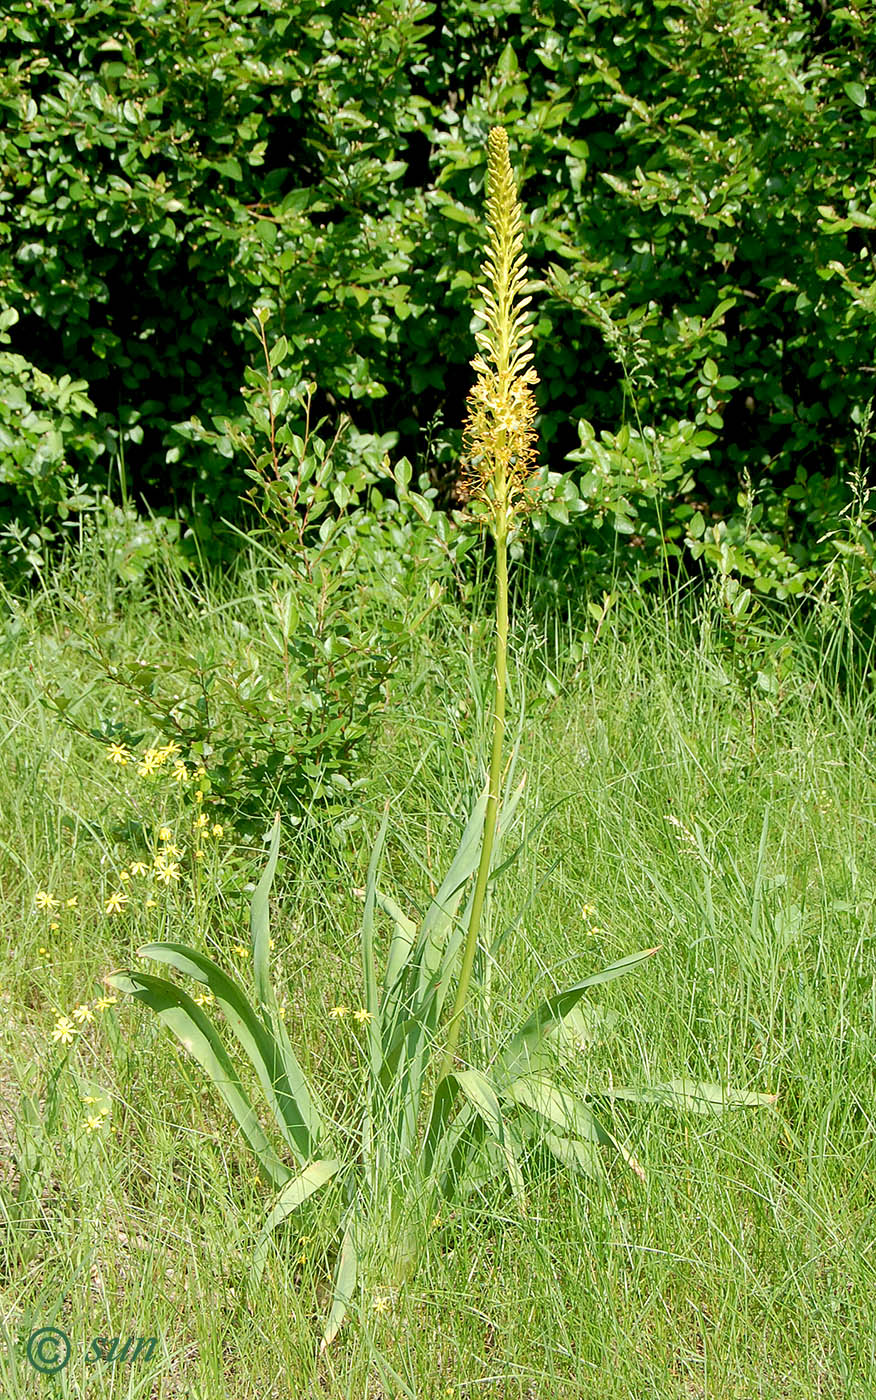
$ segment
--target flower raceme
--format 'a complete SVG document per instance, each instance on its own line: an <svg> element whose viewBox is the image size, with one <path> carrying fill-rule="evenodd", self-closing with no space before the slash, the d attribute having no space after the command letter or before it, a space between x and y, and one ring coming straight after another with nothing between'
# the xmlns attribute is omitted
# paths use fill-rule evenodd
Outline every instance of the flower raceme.
<svg viewBox="0 0 876 1400"><path fill-rule="evenodd" d="M536 459L535 400L532 386L540 382L532 364L531 339L527 337L529 295L524 295L526 283L522 217L510 162L506 132L497 126L490 131L488 141L487 254L481 270L486 284L479 286L486 309L486 327L475 335L479 351L470 363L478 378L468 396L460 486L464 497L487 504L495 533L510 530L515 515L531 509L533 502L528 492Z"/></svg>

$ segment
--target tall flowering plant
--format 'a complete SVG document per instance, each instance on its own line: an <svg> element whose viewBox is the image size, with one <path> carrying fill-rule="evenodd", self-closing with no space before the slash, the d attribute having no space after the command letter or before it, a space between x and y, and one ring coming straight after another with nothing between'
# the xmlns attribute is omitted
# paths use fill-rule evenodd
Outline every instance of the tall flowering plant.
<svg viewBox="0 0 876 1400"><path fill-rule="evenodd" d="M329 1346L347 1315L376 1302L372 1289L400 1285L412 1274L429 1243L431 1225L445 1202L461 1203L475 1188L505 1180L521 1211L526 1207L525 1149L538 1144L572 1170L599 1177L605 1170L605 1148L643 1177L642 1167L606 1125L605 1111L613 1098L680 1105L703 1113L771 1099L682 1080L643 1089L590 1084L574 1093L567 1087L583 1052L611 1022L586 1003L586 993L644 963L657 949L634 953L547 997L510 1035L489 1063L459 1065L458 1053L487 889L522 788L500 792L505 717L508 629L508 539L532 503L535 402L527 326L522 222L504 131L496 128L488 136L488 246L482 291L488 317L473 364L477 379L468 400L464 476L472 511L491 531L496 549L496 635L493 733L488 782L467 819L457 852L418 924L379 885L380 862L389 822L387 807L368 869L361 929L362 1006L354 1012L335 1006L332 1015L351 1015L361 1028L362 1076L346 1122L329 1116L294 1052L270 974L269 897L279 855L280 821L275 820L267 866L251 902L251 992L202 951L175 943L150 944L139 952L208 988L232 1037L256 1074L280 1147L267 1136L214 1020L178 983L141 972L116 973L108 980L152 1009L205 1071L233 1116L274 1196L255 1242L250 1279L256 1288L270 1256L274 1232L331 1182L341 1190L341 1225L331 1304L321 1342ZM387 957L379 970L374 935L379 910L392 926Z"/></svg>

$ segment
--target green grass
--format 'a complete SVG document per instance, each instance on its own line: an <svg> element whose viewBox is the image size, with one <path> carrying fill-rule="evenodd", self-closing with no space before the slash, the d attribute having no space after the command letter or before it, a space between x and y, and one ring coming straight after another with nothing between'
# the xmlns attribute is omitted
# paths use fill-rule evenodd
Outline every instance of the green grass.
<svg viewBox="0 0 876 1400"><path fill-rule="evenodd" d="M98 1010L67 1049L51 1040L56 1019L100 995L103 975L134 963L135 948L156 938L196 939L234 966L263 852L226 833L208 843L196 883L191 875L192 813L169 780L150 785L62 726L38 698L52 679L80 686L83 723L102 713L108 688L71 644L72 600L111 622L118 655L148 655L234 637L253 585L211 586L186 602L174 582L120 591L97 557L29 603L10 603L0 643L0 871L4 933L0 962L0 1339L0 1396L14 1400L49 1389L71 1396L237 1397L597 1397L601 1400L747 1400L872 1395L876 1381L873 1059L876 1037L873 708L865 686L836 687L831 658L789 631L793 657L777 695L756 690L752 710L719 643L711 605L692 601L613 610L585 663L566 660L575 629L550 623L551 645L521 609L512 620L511 721L524 700L519 763L529 776L516 834L527 841L487 909L492 929L507 928L501 961L489 969L467 1032L488 1052L540 996L628 953L659 944L662 951L636 973L594 994L620 1018L579 1074L643 1084L682 1075L778 1094L777 1110L737 1111L713 1120L656 1108L619 1108L614 1123L647 1172L644 1185L618 1161L605 1187L532 1163L529 1213L521 1220L505 1190L435 1225L427 1264L399 1296L367 1295L326 1356L316 1355L340 1202L329 1195L278 1242L255 1301L243 1289L249 1247L270 1201L221 1106L151 1017L130 1002ZM382 885L419 906L443 872L477 776L472 755L485 728L490 658L489 616L444 609L414 638L356 803L361 826L334 837L319 820L284 832L273 925L291 1039L334 1113L343 1116L356 1085L356 1027L329 1018L333 1004L360 1005L357 895L385 799L393 804ZM138 853L130 839L166 820L179 840L184 878L145 901L146 877L131 877L128 908L108 917L104 904ZM34 1374L23 1355L30 1331L55 1324L71 1336L74 1358L55 1384ZM86 1367L82 1359L92 1337L159 1336L152 1361ZM39 1101L42 1124L20 1132L32 1143L31 1195L17 1206L22 1156L15 1134L25 1092ZM85 1096L111 1100L103 1125L87 1131ZM46 912L33 907L39 889L78 906Z"/></svg>

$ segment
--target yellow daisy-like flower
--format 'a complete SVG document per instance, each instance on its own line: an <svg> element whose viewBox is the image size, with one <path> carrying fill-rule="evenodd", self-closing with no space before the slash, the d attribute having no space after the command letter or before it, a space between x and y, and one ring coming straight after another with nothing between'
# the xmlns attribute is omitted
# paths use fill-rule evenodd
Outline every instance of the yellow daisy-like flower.
<svg viewBox="0 0 876 1400"><path fill-rule="evenodd" d="M240 943L233 945L232 951L235 955L241 958L248 958L250 955L250 950Z"/></svg>
<svg viewBox="0 0 876 1400"><path fill-rule="evenodd" d="M168 826L162 826L158 832L158 839L163 842L169 842L173 840L173 832Z"/></svg>
<svg viewBox="0 0 876 1400"><path fill-rule="evenodd" d="M195 827L200 829L206 827L209 823L209 818L206 814L202 812L197 817L195 821Z"/></svg>
<svg viewBox="0 0 876 1400"><path fill-rule="evenodd" d="M172 775L173 780L179 783L184 783L188 781L189 775L186 765L183 761L178 760L173 764Z"/></svg>
<svg viewBox="0 0 876 1400"><path fill-rule="evenodd" d="M139 776L150 776L161 767L163 761L155 749L149 749L144 754L136 769Z"/></svg>
<svg viewBox="0 0 876 1400"><path fill-rule="evenodd" d="M374 1297L372 1301L372 1311L379 1313L386 1313L389 1309L390 1305L390 1301L388 1297L381 1294Z"/></svg>
<svg viewBox="0 0 876 1400"><path fill-rule="evenodd" d="M285 1007L279 1007L278 1012L280 1019L285 1020L287 1012Z"/></svg>
<svg viewBox="0 0 876 1400"><path fill-rule="evenodd" d="M354 1011L353 1016L358 1023L367 1023L373 1018L373 1014L365 1009L361 1008Z"/></svg>
<svg viewBox="0 0 876 1400"><path fill-rule="evenodd" d="M71 1020L65 1016L57 1018L52 1034L52 1039L63 1044L70 1044L74 1040L76 1033L76 1028Z"/></svg>
<svg viewBox="0 0 876 1400"><path fill-rule="evenodd" d="M157 751L163 761L170 759L175 759L181 751L180 745L172 740L167 742Z"/></svg>
<svg viewBox="0 0 876 1400"><path fill-rule="evenodd" d="M180 868L177 862L166 862L161 867L156 869L156 879L166 886L180 879Z"/></svg>
<svg viewBox="0 0 876 1400"><path fill-rule="evenodd" d="M43 910L59 907L59 900L46 891L42 890L36 893L34 901L36 907Z"/></svg>
<svg viewBox="0 0 876 1400"><path fill-rule="evenodd" d="M101 1115L90 1115L84 1120L84 1124L86 1131L91 1132L101 1127L103 1119Z"/></svg>
<svg viewBox="0 0 876 1400"><path fill-rule="evenodd" d="M78 899L76 896L72 896L65 901L66 907L71 909L77 907L78 903Z"/></svg>
<svg viewBox="0 0 876 1400"><path fill-rule="evenodd" d="M121 912L129 900L129 896L123 891L119 891L110 896L105 905L105 910L107 914L113 914Z"/></svg>
<svg viewBox="0 0 876 1400"><path fill-rule="evenodd" d="M88 1004L78 1004L73 1008L72 1015L73 1019L81 1025L90 1022L94 1022L94 1014L91 1008Z"/></svg>
<svg viewBox="0 0 876 1400"><path fill-rule="evenodd" d="M103 995L96 999L93 1004L96 1009L100 1011L106 1010L117 1002L117 998L113 996L107 996Z"/></svg>
<svg viewBox="0 0 876 1400"><path fill-rule="evenodd" d="M131 876L127 869L119 870L119 880L122 882L126 882L130 880Z"/></svg>
<svg viewBox="0 0 876 1400"><path fill-rule="evenodd" d="M348 1014L349 1008L344 1005L336 1005L330 1009L329 1016L333 1019L341 1019Z"/></svg>
<svg viewBox="0 0 876 1400"><path fill-rule="evenodd" d="M140 877L149 874L150 867L145 863L141 861L136 861L131 864L130 871L131 875Z"/></svg>
<svg viewBox="0 0 876 1400"><path fill-rule="evenodd" d="M222 825L217 823L212 826L211 832L214 837L218 839L224 834L224 829Z"/></svg>
<svg viewBox="0 0 876 1400"><path fill-rule="evenodd" d="M130 762L131 755L128 749L124 746L116 742L109 744L107 752L108 759L112 762L120 766L125 766Z"/></svg>
<svg viewBox="0 0 876 1400"><path fill-rule="evenodd" d="M195 1003L200 1006L204 1006L211 1005L215 999L212 993L208 989L194 998Z"/></svg>

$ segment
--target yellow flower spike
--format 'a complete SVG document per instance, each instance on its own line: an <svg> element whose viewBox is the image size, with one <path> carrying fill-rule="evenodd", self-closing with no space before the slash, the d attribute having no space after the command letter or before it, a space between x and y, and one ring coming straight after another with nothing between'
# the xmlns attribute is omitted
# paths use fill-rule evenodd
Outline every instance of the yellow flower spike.
<svg viewBox="0 0 876 1400"><path fill-rule="evenodd" d="M464 452L460 476L461 495L487 504L494 528L511 529L515 516L532 508L534 503L528 491L536 458L534 420L537 411L532 386L540 382L532 364L531 339L526 336L530 315L527 308L532 298L526 294L526 263L523 250L523 224L504 128L494 127L488 137L487 255L481 270L486 284L478 286L485 303L486 327L474 336L479 349L471 363L478 377L467 399L468 415L463 432Z"/></svg>

